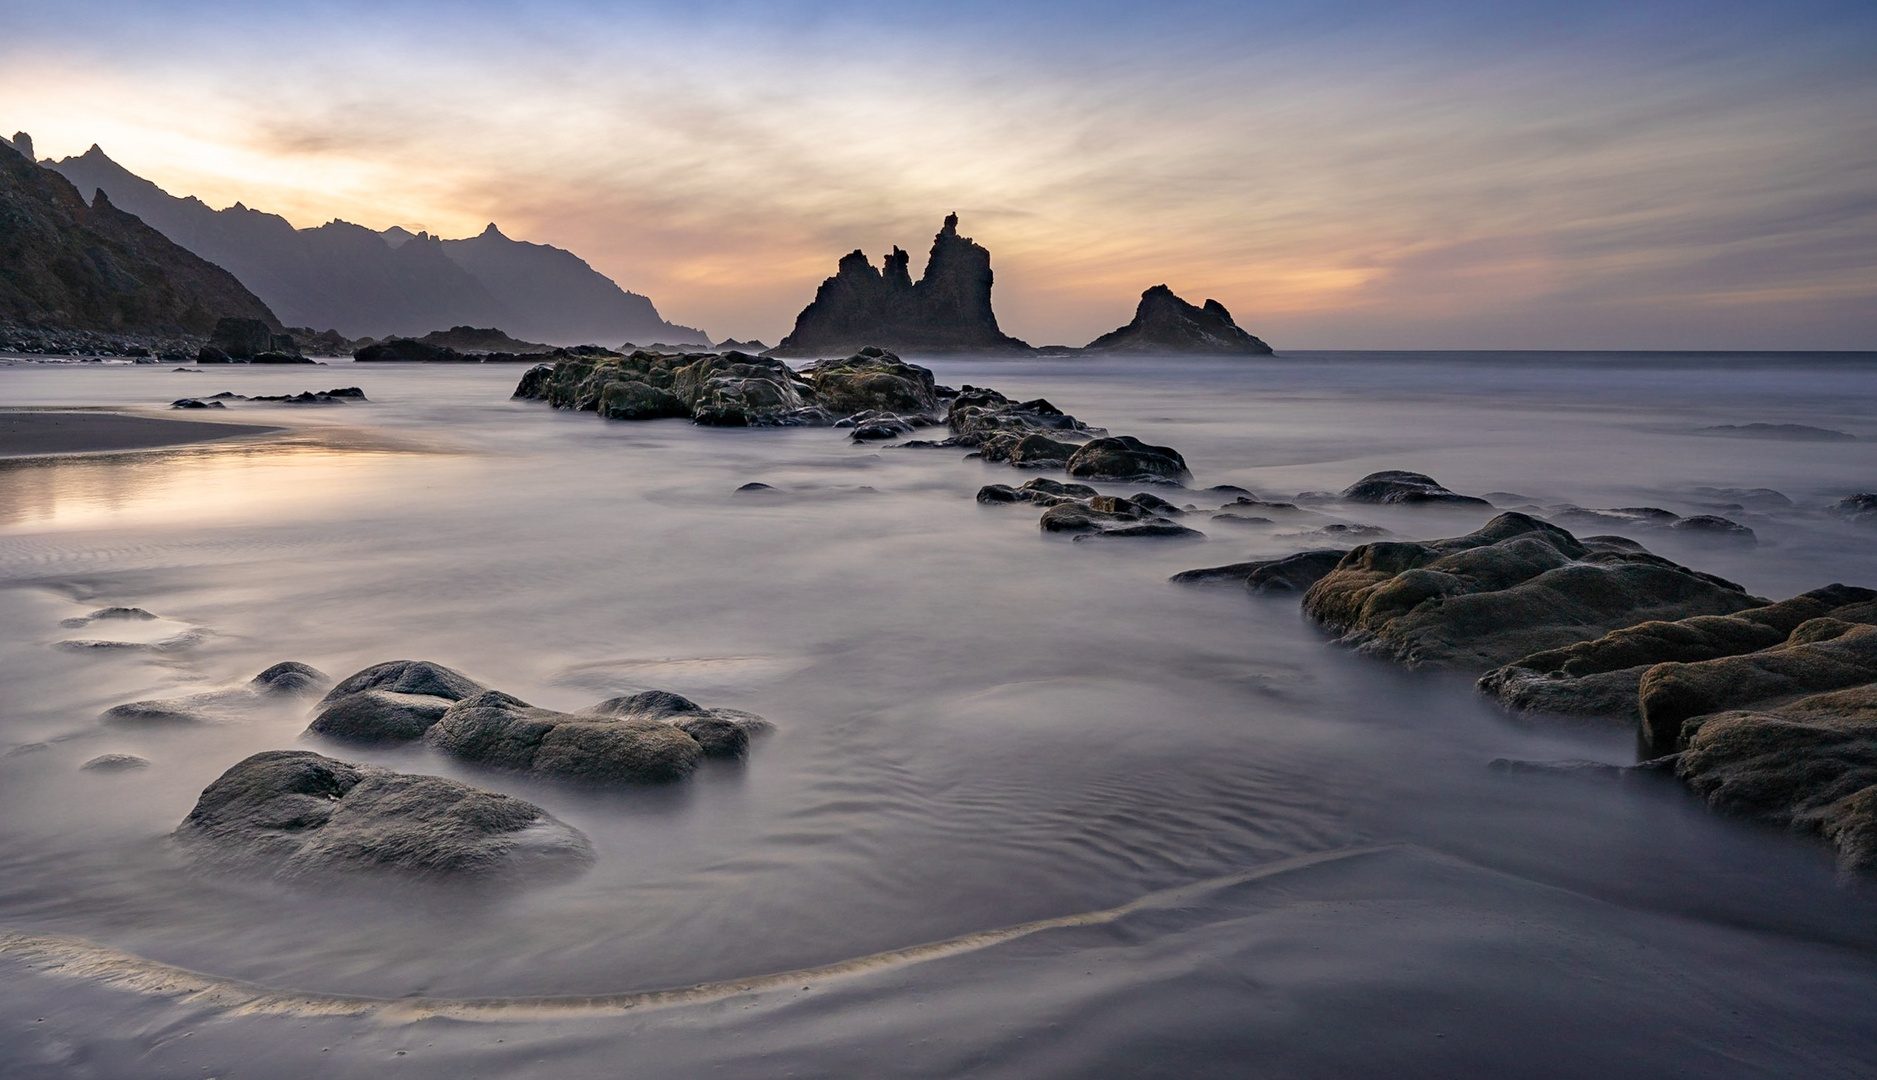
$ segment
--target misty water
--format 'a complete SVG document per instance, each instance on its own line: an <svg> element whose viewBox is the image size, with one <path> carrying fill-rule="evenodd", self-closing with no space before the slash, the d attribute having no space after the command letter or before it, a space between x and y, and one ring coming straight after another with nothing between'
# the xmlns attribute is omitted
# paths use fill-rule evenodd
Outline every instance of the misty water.
<svg viewBox="0 0 1877 1080"><path fill-rule="evenodd" d="M1504 714L1457 675L1406 671L1329 645L1289 599L1167 583L1174 572L1325 545L1295 529L1189 519L1206 541L1073 543L1039 532L1034 507L978 505L977 488L1024 474L947 451L854 445L831 429L723 430L674 421L615 423L509 398L520 368L334 364L319 369L20 366L0 369L0 406L160 406L185 395L363 388L370 403L306 409L240 403L202 418L281 425L284 435L121 455L5 463L0 474L0 930L69 935L189 970L290 990L371 997L498 998L652 990L803 969L1199 886L1105 921L692 1005L487 1020L254 1016L40 971L0 955L0 1076L190 1076L1868 1076L1877 1070L1877 890L1840 881L1821 842L1712 814L1665 778L1507 773L1493 759L1635 761L1634 733L1623 725ZM941 381L1044 397L1088 422L1182 450L1200 487L1234 483L1267 498L1341 488L1375 469L1410 468L1501 505L1658 506L1698 514L1742 498L1701 489L1775 488L1794 503L1721 511L1757 532L1757 546L1634 533L1654 550L1778 599L1835 581L1877 585L1874 535L1823 511L1832 500L1877 487L1877 362L1866 356L1317 354L1271 360L929 361ZM340 675L391 658L433 659L538 705L570 710L651 686L768 717L779 728L736 767L714 762L686 785L594 792L478 770L418 748L356 748L304 739L308 702L226 706L210 724L136 728L100 723L110 705L228 688L288 658ZM467 781L533 800L591 837L598 859L583 875L523 888L400 886L368 879L295 887L198 873L167 838L206 784L250 752L294 747ZM1413 539L1467 532L1489 512L1329 506L1325 512ZM1859 436L1834 443L1721 437L1703 427L1798 423ZM112 604L146 608L162 625L60 625ZM147 769L79 771L107 752L144 756ZM1214 507L1231 496L1192 490L1173 499Z"/></svg>

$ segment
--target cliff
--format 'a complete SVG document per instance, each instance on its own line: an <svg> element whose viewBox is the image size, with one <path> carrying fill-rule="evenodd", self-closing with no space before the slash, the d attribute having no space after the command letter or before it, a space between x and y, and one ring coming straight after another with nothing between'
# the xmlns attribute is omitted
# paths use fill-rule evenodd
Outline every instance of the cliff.
<svg viewBox="0 0 1877 1080"><path fill-rule="evenodd" d="M707 341L705 334L664 321L647 298L626 292L569 251L511 240L492 226L476 238L449 241L395 227L382 233L338 219L316 228L297 229L284 218L238 204L218 212L194 197L176 197L119 165L95 145L88 152L49 165L85 190L101 190L178 244L228 269L293 325L334 328L347 337L414 335L456 325L500 326L524 338L559 343L615 343L625 340Z"/></svg>
<svg viewBox="0 0 1877 1080"><path fill-rule="evenodd" d="M1235 355L1271 355L1273 350L1266 343L1237 326L1227 309L1215 300L1207 299L1203 307L1195 307L1174 294L1166 285L1156 285L1143 293L1133 320L1128 325L1097 338L1083 349L1087 353L1173 353Z"/></svg>
<svg viewBox="0 0 1877 1080"><path fill-rule="evenodd" d="M0 320L37 328L169 334L208 334L222 317L259 319L275 331L281 327L273 312L229 272L180 247L134 215L118 209L101 190L89 206L68 179L31 161L14 147L31 141L18 135L13 141L0 141Z"/></svg>
<svg viewBox="0 0 1877 1080"><path fill-rule="evenodd" d="M884 258L882 269L875 269L859 249L841 258L835 275L822 282L813 301L798 316L794 329L773 352L780 356L844 355L869 345L910 352L989 351L1029 351L1031 346L1000 331L991 304L992 274L988 249L957 233L957 216L948 215L936 236L920 281L913 282L908 272L909 254L896 247Z"/></svg>

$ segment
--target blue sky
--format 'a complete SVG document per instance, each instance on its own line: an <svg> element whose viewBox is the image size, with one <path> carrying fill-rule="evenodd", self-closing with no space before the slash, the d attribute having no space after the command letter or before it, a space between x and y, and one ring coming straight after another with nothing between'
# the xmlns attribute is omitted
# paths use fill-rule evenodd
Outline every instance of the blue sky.
<svg viewBox="0 0 1877 1080"><path fill-rule="evenodd" d="M1036 342L1081 342L1126 320L1141 289L1163 281L1190 299L1219 298L1252 330L1285 347L1558 348L1877 348L1877 4L1099 3L906 4L312 3L0 3L0 122L33 133L43 156L79 153L92 143L175 192L272 209L305 226L336 217L468 235L494 219L511 235L570 247L681 322L773 341L845 250L922 249L947 210L992 251L1005 329Z"/></svg>

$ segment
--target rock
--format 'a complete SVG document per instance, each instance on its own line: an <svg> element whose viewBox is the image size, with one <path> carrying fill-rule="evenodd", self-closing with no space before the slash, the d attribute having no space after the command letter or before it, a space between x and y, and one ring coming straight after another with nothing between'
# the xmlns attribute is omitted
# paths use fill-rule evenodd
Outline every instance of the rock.
<svg viewBox="0 0 1877 1080"><path fill-rule="evenodd" d="M1565 530L1510 511L1465 536L1423 543L1381 542L1359 545L1304 595L1304 613L1347 645L1389 657L1410 667L1493 668L1543 650L1565 647L1637 623L1707 614L1728 614L1766 604L1734 584L1644 552L1636 545L1580 541Z"/></svg>
<svg viewBox="0 0 1877 1080"><path fill-rule="evenodd" d="M1073 541L1150 538L1171 539L1204 539L1205 533L1173 522L1161 520L1152 520L1129 525L1121 525L1099 529L1073 536Z"/></svg>
<svg viewBox="0 0 1877 1080"><path fill-rule="evenodd" d="M280 695L298 695L316 692L329 681L328 676L319 670L301 662L287 661L273 665L256 676L249 684L259 692Z"/></svg>
<svg viewBox="0 0 1877 1080"><path fill-rule="evenodd" d="M642 420L665 418L689 418L690 407L670 391L636 380L617 380L606 383L602 386L597 410L601 416L611 419Z"/></svg>
<svg viewBox="0 0 1877 1080"><path fill-rule="evenodd" d="M1196 307L1177 296L1165 284L1148 288L1142 295L1131 323L1097 338L1083 349L1089 353L1176 353L1229 355L1272 355L1272 349L1264 342L1238 327L1225 307L1216 300L1207 299L1203 307Z"/></svg>
<svg viewBox="0 0 1877 1080"><path fill-rule="evenodd" d="M393 338L367 345L354 351L353 359L360 362L460 362L472 359L450 347L407 338Z"/></svg>
<svg viewBox="0 0 1877 1080"><path fill-rule="evenodd" d="M1666 527L1677 533L1692 534L1705 538L1750 543L1756 542L1756 536L1751 529L1725 518L1713 515L1699 515L1680 519Z"/></svg>
<svg viewBox="0 0 1877 1080"><path fill-rule="evenodd" d="M1548 519L1553 523L1571 529L1596 528L1645 528L1671 525L1681 520L1680 516L1664 509L1652 507L1632 507L1605 509L1588 509L1572 505L1556 507Z"/></svg>
<svg viewBox="0 0 1877 1080"><path fill-rule="evenodd" d="M914 284L908 272L909 255L896 247L884 260L882 269L875 269L859 249L840 259L836 275L823 281L814 299L798 316L793 329L773 351L776 356L808 356L850 353L866 345L898 350L1029 352L1028 344L1001 333L991 306L992 275L988 250L957 233L957 215L948 215L934 241L922 278Z"/></svg>
<svg viewBox="0 0 1877 1080"><path fill-rule="evenodd" d="M392 661L371 666L343 680L320 701L318 713L307 729L309 733L346 741L369 743L384 742L408 742L422 737L456 702L484 692L486 688L455 670L426 661Z"/></svg>
<svg viewBox="0 0 1877 1080"><path fill-rule="evenodd" d="M982 503L1005 503L1028 502L1049 506L1084 498L1092 498L1098 494L1096 489L1087 485L1064 483L1038 476L1015 488L1004 485L988 485L980 489L976 500Z"/></svg>
<svg viewBox="0 0 1877 1080"><path fill-rule="evenodd" d="M280 879L303 879L372 870L419 878L514 878L579 869L592 861L592 847L583 835L529 802L439 777L401 774L380 768L341 761L306 751L267 751L243 759L210 785L175 834L204 863L222 869L264 873Z"/></svg>
<svg viewBox="0 0 1877 1080"><path fill-rule="evenodd" d="M491 690L459 702L424 736L430 745L453 756L485 766L527 772L539 777L603 784L672 782L686 778L706 756L740 758L746 754L752 736L769 730L768 722L748 714L706 709L676 694L654 691L612 699L575 715L537 708L510 695Z"/></svg>
<svg viewBox="0 0 1877 1080"><path fill-rule="evenodd" d="M1181 484L1191 476L1182 456L1171 448L1146 444L1130 436L1096 439L1082 446L1068 460L1067 469L1070 475L1080 479L1120 482Z"/></svg>
<svg viewBox="0 0 1877 1080"><path fill-rule="evenodd" d="M1773 708L1725 711L1704 717L1690 733L1687 749L1676 757L1676 776L1714 807L1821 835L1837 847L1840 867L1848 873L1877 871L1877 684L1869 684L1802 697Z"/></svg>
<svg viewBox="0 0 1877 1080"><path fill-rule="evenodd" d="M1877 523L1877 493L1860 493L1841 500L1833 504L1831 508L1833 512L1852 521L1865 524Z"/></svg>
<svg viewBox="0 0 1877 1080"><path fill-rule="evenodd" d="M1013 404L995 392L967 387L953 400L945 421L954 435L942 445L978 447L982 450L989 444L995 444L990 460L1008 460L1010 450L1026 437L1039 435L1068 447L1070 454L1089 438L1107 435L1104 430L1090 427L1042 399Z"/></svg>
<svg viewBox="0 0 1877 1080"><path fill-rule="evenodd" d="M111 753L98 756L84 762L80 767L83 771L121 772L148 767L150 763L147 759L135 755L119 753Z"/></svg>
<svg viewBox="0 0 1877 1080"><path fill-rule="evenodd" d="M1754 652L1783 643L1794 630L1810 619L1829 616L1851 621L1877 621L1877 592L1834 584L1775 604L1749 608L1730 615L1704 615L1676 621L1650 621L1616 630L1596 639L1534 654L1487 673L1478 682L1478 688L1510 708L1580 715L1596 715L1640 719L1638 692L1643 675L1657 663L1695 662Z"/></svg>
<svg viewBox="0 0 1877 1080"><path fill-rule="evenodd" d="M206 402L199 399L186 398L174 401L171 405L171 409L205 409L214 408L219 409L226 407L221 401L212 401Z"/></svg>
<svg viewBox="0 0 1877 1080"><path fill-rule="evenodd" d="M1256 593L1302 593L1336 567L1346 553L1346 549L1319 549L1302 552L1276 559L1252 561L1186 571L1172 576L1171 581L1184 584L1211 584L1222 583L1245 587Z"/></svg>
<svg viewBox="0 0 1877 1080"><path fill-rule="evenodd" d="M985 438L979 445L978 457L993 462L1003 461L1017 467L1064 469L1081 447L1078 443L1060 441L1043 434L1031 434L999 433Z"/></svg>
<svg viewBox="0 0 1877 1080"><path fill-rule="evenodd" d="M1715 436L1813 442L1855 441L1856 436L1842 431L1797 424L1775 424L1758 422L1741 425L1718 425L1697 429L1696 434Z"/></svg>
<svg viewBox="0 0 1877 1080"><path fill-rule="evenodd" d="M1755 652L1690 663L1662 663L1649 668L1640 680L1638 695L1644 744L1665 754L1687 739L1707 714L1743 709L1788 698L1877 682L1877 625L1826 617L1809 620L1797 626L1782 644Z"/></svg>
<svg viewBox="0 0 1877 1080"><path fill-rule="evenodd" d="M935 381L931 371L923 367L904 363L895 354L870 346L843 360L824 360L803 369L813 386L816 404L834 415L843 416L873 412L935 420L945 412L935 393Z"/></svg>
<svg viewBox="0 0 1877 1080"><path fill-rule="evenodd" d="M1491 508L1485 500L1456 494L1424 474L1398 470L1390 470L1368 474L1340 494L1344 500L1363 503L1412 505L1435 504Z"/></svg>
<svg viewBox="0 0 1877 1080"><path fill-rule="evenodd" d="M262 354L273 353L298 358L298 347L290 335L275 332L268 322L259 318L224 317L217 322L207 345L219 350L232 360L253 360Z"/></svg>
<svg viewBox="0 0 1877 1080"><path fill-rule="evenodd" d="M1690 489L1691 493L1702 498L1725 504L1728 508L1761 511L1778 511L1792 509L1794 505L1783 493L1771 488L1741 488L1735 487L1721 488L1701 486Z"/></svg>

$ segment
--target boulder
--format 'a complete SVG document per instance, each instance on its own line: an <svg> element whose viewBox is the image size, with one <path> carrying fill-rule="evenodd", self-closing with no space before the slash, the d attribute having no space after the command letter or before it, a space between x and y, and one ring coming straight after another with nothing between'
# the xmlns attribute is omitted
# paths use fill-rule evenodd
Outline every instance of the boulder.
<svg viewBox="0 0 1877 1080"><path fill-rule="evenodd" d="M1015 488L1000 484L984 486L977 494L977 502L989 504L1027 502L1048 506L1081 498L1089 498L1098 494L1095 488L1085 485L1064 483L1038 476Z"/></svg>
<svg viewBox="0 0 1877 1080"><path fill-rule="evenodd" d="M350 872L373 871L419 878L515 878L578 869L591 862L594 852L584 836L529 802L440 777L401 774L377 767L340 761L307 751L265 751L242 760L209 785L174 835L203 862L217 868L265 874L282 879L320 878Z"/></svg>
<svg viewBox="0 0 1877 1080"><path fill-rule="evenodd" d="M113 724L140 725L191 724L209 722L257 705L270 698L287 698L315 693L327 682L327 677L316 669L299 662L287 661L269 667L242 686L202 692L177 698L137 701L114 706L103 713L100 719ZM142 609L109 609L135 611Z"/></svg>
<svg viewBox="0 0 1877 1080"><path fill-rule="evenodd" d="M1039 520L1040 528L1047 533L1072 534L1075 540L1091 538L1114 539L1137 538L1203 538L1204 534L1166 519L1158 510L1145 504L1141 499L1097 494L1084 497L1055 497ZM1166 506L1163 500L1145 496L1156 504ZM1039 491L1035 502L1050 497Z"/></svg>
<svg viewBox="0 0 1877 1080"><path fill-rule="evenodd" d="M459 672L431 662L402 660L381 663L367 668L343 680L324 697L307 732L335 739L364 743L412 741L419 738L446 713L454 703L485 691L485 687Z"/></svg>
<svg viewBox="0 0 1877 1080"><path fill-rule="evenodd" d="M232 360L253 360L260 356L271 353L298 358L298 348L293 338L289 335L274 332L267 321L260 318L222 317L216 324L207 344Z"/></svg>
<svg viewBox="0 0 1877 1080"><path fill-rule="evenodd" d="M1023 434L1004 432L986 437L979 445L978 457L993 462L1007 462L1015 467L1060 469L1065 468L1081 447L1078 443L1062 441L1041 433Z"/></svg>
<svg viewBox="0 0 1877 1080"><path fill-rule="evenodd" d="M670 391L636 380L615 380L606 383L601 387L597 410L600 415L609 419L636 420L689 417L690 407Z"/></svg>
<svg viewBox="0 0 1877 1080"><path fill-rule="evenodd" d="M1838 501L1830 507L1834 513L1849 520L1863 524L1877 523L1877 493L1860 493Z"/></svg>
<svg viewBox="0 0 1877 1080"><path fill-rule="evenodd" d="M488 767L527 772L539 777L601 784L674 782L689 776L705 757L743 758L753 737L773 729L763 718L735 711L706 709L678 695L658 690L611 699L580 713L564 713L536 707L499 691L486 691L457 703L424 735L428 744L452 756Z"/></svg>
<svg viewBox="0 0 1877 1080"><path fill-rule="evenodd" d="M472 359L452 348L407 338L391 338L386 340L367 345L354 351L353 359L360 362L460 362Z"/></svg>
<svg viewBox="0 0 1877 1080"><path fill-rule="evenodd" d="M1715 808L1818 834L1836 845L1840 867L1847 872L1877 871L1877 684L1868 684L1807 696L1770 708L1723 711L1704 717L1691 729L1686 749L1674 758L1677 777Z"/></svg>
<svg viewBox="0 0 1877 1080"><path fill-rule="evenodd" d="M1703 614L1728 614L1766 604L1734 584L1650 554L1631 541L1578 540L1567 531L1519 513L1503 513L1472 534L1424 543L1380 542L1358 545L1304 595L1304 613L1347 645L1390 658L1411 667L1494 668L1546 649L1560 648L1649 620L1675 620Z"/></svg>
<svg viewBox="0 0 1877 1080"><path fill-rule="evenodd" d="M107 772L123 772L148 767L151 763L146 759L136 755L117 753L110 753L91 758L79 766L82 771Z"/></svg>
<svg viewBox="0 0 1877 1080"><path fill-rule="evenodd" d="M249 684L258 692L279 695L298 695L316 692L329 682L329 677L319 670L301 662L285 661L274 665L255 676Z"/></svg>
<svg viewBox="0 0 1877 1080"><path fill-rule="evenodd" d="M934 377L930 370L920 366L903 363L894 353L869 346L843 360L824 360L803 369L814 387L816 404L837 416L874 412L937 420L944 412L936 395Z"/></svg>
<svg viewBox="0 0 1877 1080"><path fill-rule="evenodd" d="M1530 655L1487 673L1478 681L1478 688L1513 709L1640 719L1638 692L1643 675L1655 665L1670 662L1688 663L1744 654L1780 644L1804 621L1829 616L1853 622L1877 622L1877 592L1833 584L1775 604L1749 608L1730 615L1704 615L1676 621L1650 621L1616 630L1596 639Z"/></svg>
<svg viewBox="0 0 1877 1080"><path fill-rule="evenodd" d="M1067 461L1067 472L1078 479L1133 483L1161 483L1179 485L1191 476L1182 456L1172 448L1146 444L1130 436L1096 439L1081 446Z"/></svg>
<svg viewBox="0 0 1877 1080"><path fill-rule="evenodd" d="M1424 474L1398 470L1387 470L1367 475L1343 491L1340 496L1348 501L1365 503L1411 505L1434 504L1491 508L1491 504L1483 499L1456 494Z"/></svg>
<svg viewBox="0 0 1877 1080"><path fill-rule="evenodd" d="M1690 663L1662 663L1648 669L1639 682L1638 700L1644 744L1662 753L1670 752L1703 722L1697 718L1728 710L1743 709L1809 694L1877 682L1877 625L1824 617L1802 622L1780 645L1749 653Z"/></svg>
<svg viewBox="0 0 1877 1080"><path fill-rule="evenodd" d="M1209 298L1201 308L1189 304L1163 284L1144 290L1132 322L1091 342L1082 351L1089 353L1150 354L1272 355L1272 348L1239 327L1222 304Z"/></svg>

